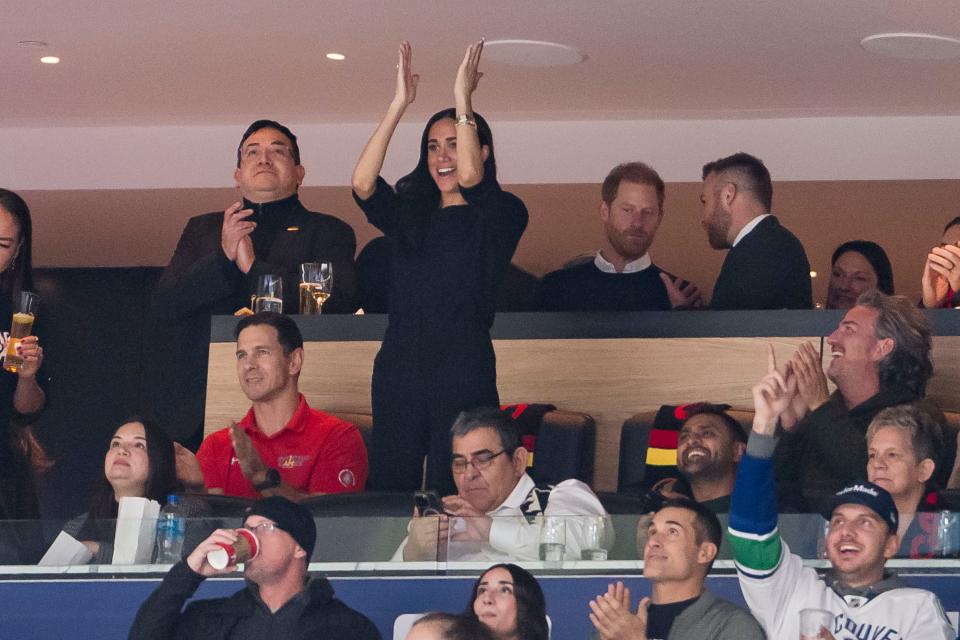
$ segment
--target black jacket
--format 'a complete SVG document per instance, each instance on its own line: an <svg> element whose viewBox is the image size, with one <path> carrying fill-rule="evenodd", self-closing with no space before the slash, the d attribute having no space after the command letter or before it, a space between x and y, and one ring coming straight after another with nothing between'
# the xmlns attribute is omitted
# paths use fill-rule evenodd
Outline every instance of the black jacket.
<svg viewBox="0 0 960 640"><path fill-rule="evenodd" d="M728 253L714 287L711 308L717 310L787 309L811 309L813 305L809 263L802 244L791 232L781 225L774 215L764 219L734 247Z"/></svg>
<svg viewBox="0 0 960 640"><path fill-rule="evenodd" d="M204 579L183 561L172 567L160 585L140 607L129 634L129 640L226 640L234 638L234 628L241 619L251 616L259 605L248 586L229 597L195 601L181 612L183 605L194 593ZM298 633L289 640L302 639L320 640L325 639L380 640L382 636L370 620L333 597L333 589L327 579L318 576L308 584L308 600L298 626Z"/></svg>

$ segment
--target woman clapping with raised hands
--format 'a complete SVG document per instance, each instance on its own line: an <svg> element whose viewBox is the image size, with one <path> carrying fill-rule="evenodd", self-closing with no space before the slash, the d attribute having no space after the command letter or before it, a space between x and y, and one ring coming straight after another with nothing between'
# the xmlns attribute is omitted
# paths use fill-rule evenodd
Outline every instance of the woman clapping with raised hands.
<svg viewBox="0 0 960 640"><path fill-rule="evenodd" d="M362 152L351 179L355 198L370 222L390 238L389 299L389 324L374 367L372 390L373 427L369 487L378 490L412 490L421 486L423 454L428 454L427 486L450 494L454 490L450 468L450 426L461 410L498 404L495 359L489 333L494 317L497 288L527 223L527 209L517 197L502 190L496 179L496 166L491 131L485 120L473 111L472 97L483 74L478 69L483 47L483 40L467 47L454 81L454 106L431 116L421 136L419 164L392 187L379 175L390 140L402 116L415 99L420 76L412 72L412 49L408 42L401 43L398 54L395 94L384 118Z"/></svg>

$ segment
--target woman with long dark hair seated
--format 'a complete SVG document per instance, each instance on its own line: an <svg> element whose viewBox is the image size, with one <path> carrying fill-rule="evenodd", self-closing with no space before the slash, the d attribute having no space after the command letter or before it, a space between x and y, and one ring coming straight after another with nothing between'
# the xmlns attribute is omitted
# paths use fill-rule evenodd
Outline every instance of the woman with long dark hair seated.
<svg viewBox="0 0 960 640"><path fill-rule="evenodd" d="M532 574L514 564L498 564L489 568L478 578L473 587L470 603L463 615L475 617L492 631L496 640L548 640L549 636L544 595L539 584Z"/></svg>
<svg viewBox="0 0 960 640"><path fill-rule="evenodd" d="M887 295L894 295L894 280L891 264L885 250L876 243L864 240L852 240L844 243L837 247L833 253L831 261L831 274L828 286L826 309L849 309L855 306L857 298L866 291L876 289Z"/></svg>
<svg viewBox="0 0 960 640"><path fill-rule="evenodd" d="M526 208L517 197L502 190L497 181L492 135L486 121L472 109L472 96L482 75L478 70L483 41L468 47L454 82L455 107L435 113L428 121L421 138L419 164L393 188L379 175L395 128L416 94L419 77L411 72L411 45L403 41L399 51L395 96L385 116L364 149L351 178L355 199L371 223L392 240L389 280L389 324L375 362L372 386L373 430L368 488L378 490L412 490L421 486L423 455L428 454L427 485L444 493L453 493L449 428L460 411L481 406L498 406L495 359L489 331L494 319L497 288L528 221Z"/></svg>
<svg viewBox="0 0 960 640"><path fill-rule="evenodd" d="M114 533L120 498L126 497L144 497L158 502L161 506L165 504L167 495L180 490L176 475L174 443L162 429L150 420L137 417L128 420L118 428L111 439L104 461L104 474L95 491L89 512L67 523L64 530L82 542L93 554L92 564L108 564L112 561Z"/></svg>

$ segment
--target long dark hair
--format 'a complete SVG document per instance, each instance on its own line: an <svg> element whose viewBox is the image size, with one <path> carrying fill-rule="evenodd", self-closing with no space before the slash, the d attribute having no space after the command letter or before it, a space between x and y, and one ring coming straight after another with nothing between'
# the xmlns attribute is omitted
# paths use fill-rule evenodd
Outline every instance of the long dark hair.
<svg viewBox="0 0 960 640"><path fill-rule="evenodd" d="M53 465L29 426L19 425L8 430L7 425L0 425L0 437L6 440L0 447L8 449L12 455L8 472L19 480L10 487L12 495L5 495L6 491L0 493L0 516L18 518L39 517L39 507L37 502L34 475L48 470ZM32 289L32 226L29 208L25 201L15 192L0 187L0 208L12 215L20 236L18 252L10 266L0 274L0 297L13 302L21 291Z"/></svg>
<svg viewBox="0 0 960 640"><path fill-rule="evenodd" d="M20 247L15 259L7 270L0 274L0 294L11 300L23 290L32 290L33 286L32 277L32 223L29 209L25 201L17 194L9 190L0 188L0 207L12 215L20 233Z"/></svg>
<svg viewBox="0 0 960 640"><path fill-rule="evenodd" d="M871 241L861 240L852 240L844 243L837 247L833 253L831 260L831 265L835 264L838 258L848 252L857 252L866 259L876 273L877 279L877 289L887 295L894 295L894 279L891 264L885 250L879 245Z"/></svg>
<svg viewBox="0 0 960 640"><path fill-rule="evenodd" d="M455 108L449 108L438 112L429 119L423 131L420 146L420 154L418 163L414 170L397 181L396 186L397 193L414 201L423 206L434 208L440 206L440 191L429 172L427 163L429 132L434 123L442 119L447 118L456 121L457 115ZM473 116L476 123L478 136L481 147L485 145L489 148L488 156L484 163L484 180L496 179L496 165L492 133L486 120L478 113L474 112Z"/></svg>
<svg viewBox="0 0 960 640"><path fill-rule="evenodd" d="M182 490L176 478L175 450L173 442L162 428L149 418L133 416L123 422L120 426L132 423L139 423L143 425L147 444L148 472L144 497L157 501L162 505L166 503L166 495ZM116 519L118 507L113 488L103 473L95 491L89 512L91 521L99 519Z"/></svg>
<svg viewBox="0 0 960 640"><path fill-rule="evenodd" d="M491 571L498 568L506 569L511 575L514 586L514 594L517 605L517 637L521 640L548 640L548 627L546 619L546 612L545 599L541 588L535 577L523 568L511 563L504 563L491 566L476 580L473 586L470 601L463 615L476 618L474 608L480 584L484 577Z"/></svg>

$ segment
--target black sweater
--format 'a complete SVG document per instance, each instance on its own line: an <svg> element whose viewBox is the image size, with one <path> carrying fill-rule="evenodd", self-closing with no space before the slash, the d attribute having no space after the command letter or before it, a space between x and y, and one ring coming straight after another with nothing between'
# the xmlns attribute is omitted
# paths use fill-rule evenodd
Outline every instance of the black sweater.
<svg viewBox="0 0 960 640"><path fill-rule="evenodd" d="M594 262L590 262L549 273L544 279L541 286L541 311L641 311L670 310L671 306L665 286L659 276L661 269L655 265L634 273L606 273L597 268Z"/></svg>
<svg viewBox="0 0 960 640"><path fill-rule="evenodd" d="M382 178L378 178L374 193L365 201L353 195L370 222L393 240L389 294L389 324L384 340L384 348L410 349L422 354L430 352L440 355L458 350L463 334L487 336L494 319L497 288L527 223L528 213L519 198L501 189L495 179L487 178L474 187L460 189L467 205L426 208L420 203L398 195Z"/></svg>

